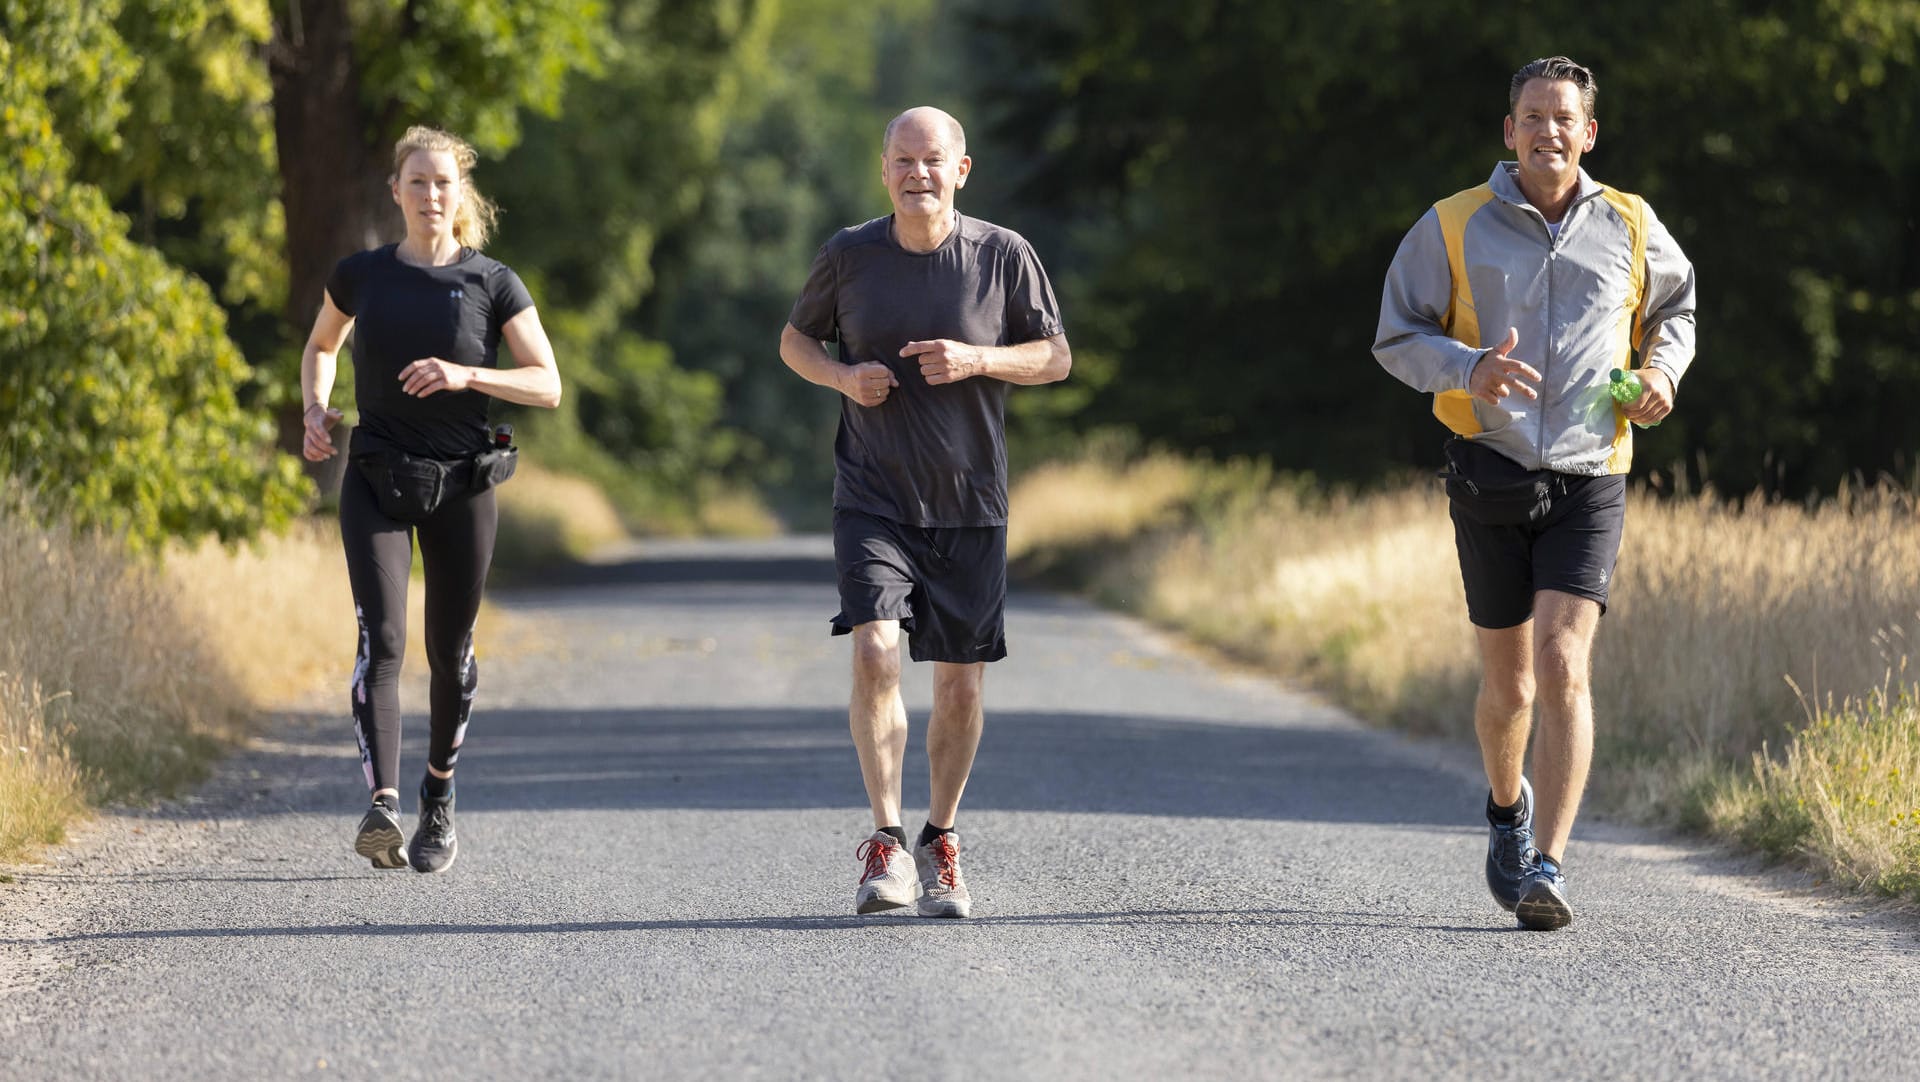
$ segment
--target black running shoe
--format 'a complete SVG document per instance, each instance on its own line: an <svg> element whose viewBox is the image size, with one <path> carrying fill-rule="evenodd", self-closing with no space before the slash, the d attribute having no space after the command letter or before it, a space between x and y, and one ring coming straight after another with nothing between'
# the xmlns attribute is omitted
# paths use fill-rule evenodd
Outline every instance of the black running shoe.
<svg viewBox="0 0 1920 1082"><path fill-rule="evenodd" d="M1559 863L1536 852L1534 867L1527 877L1514 911L1520 925L1531 930L1555 930L1569 925L1573 920L1573 913L1566 892L1566 880Z"/></svg>
<svg viewBox="0 0 1920 1082"><path fill-rule="evenodd" d="M1533 841L1533 794L1529 783L1522 777L1519 812L1512 823L1504 823L1494 817L1491 793L1488 800L1489 841L1485 867L1487 885L1497 903L1504 909L1510 911L1514 909L1532 867Z"/></svg>
<svg viewBox="0 0 1920 1082"><path fill-rule="evenodd" d="M408 862L405 850L405 840L400 828L396 813L383 804L375 802L359 823L354 843L354 850L358 855L368 858L375 869L396 869L406 867Z"/></svg>
<svg viewBox="0 0 1920 1082"><path fill-rule="evenodd" d="M420 796L418 825L409 848L411 867L420 873L437 873L445 870L453 864L457 855L457 839L453 822L454 798L451 793L443 800L430 799L424 792Z"/></svg>

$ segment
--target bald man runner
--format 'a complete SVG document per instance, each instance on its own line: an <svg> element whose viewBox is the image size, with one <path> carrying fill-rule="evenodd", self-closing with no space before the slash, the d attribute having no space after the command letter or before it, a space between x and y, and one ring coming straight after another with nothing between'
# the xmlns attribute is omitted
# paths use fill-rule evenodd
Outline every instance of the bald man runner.
<svg viewBox="0 0 1920 1082"><path fill-rule="evenodd" d="M894 213L837 232L820 250L781 337L780 356L802 378L842 394L835 458L833 532L840 602L831 633L852 638L850 725L875 829L855 852L861 864L854 909L863 914L899 909L916 901L922 917L966 917L972 902L960 870L956 816L982 732L984 665L1005 658L1007 476L1003 410L1009 386L1053 383L1068 376L1071 358L1053 289L1032 247L1017 233L958 213L954 199L971 172L964 131L955 117L921 106L898 115L886 128L880 170ZM899 689L903 629L912 660L934 663L934 700L927 731L930 795L928 819L910 848L903 824L900 793L909 723Z"/></svg>

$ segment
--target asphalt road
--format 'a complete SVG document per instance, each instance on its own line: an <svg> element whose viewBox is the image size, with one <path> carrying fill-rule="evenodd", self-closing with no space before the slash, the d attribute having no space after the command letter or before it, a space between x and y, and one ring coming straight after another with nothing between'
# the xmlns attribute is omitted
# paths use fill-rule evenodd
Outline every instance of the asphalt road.
<svg viewBox="0 0 1920 1082"><path fill-rule="evenodd" d="M976 916L963 922L852 914L856 846L870 829L845 721L847 642L824 634L834 606L830 559L818 540L662 546L540 589L495 593L504 615L460 771L460 860L443 876L373 871L348 848L365 797L343 707L286 720L193 799L155 812L118 814L0 890L0 1078L915 1078L1913 1078L1920 1021L1920 938L1911 919L1878 916L1737 862L1602 823L1584 823L1568 856L1577 924L1559 934L1518 931L1481 885L1483 785L1470 750L1380 734L1275 683L1214 670L1131 621L1045 594L1015 596L1009 659L989 671L987 732L959 824ZM909 816L924 813L925 665L909 674ZM419 681L409 684L406 778L421 769Z"/></svg>

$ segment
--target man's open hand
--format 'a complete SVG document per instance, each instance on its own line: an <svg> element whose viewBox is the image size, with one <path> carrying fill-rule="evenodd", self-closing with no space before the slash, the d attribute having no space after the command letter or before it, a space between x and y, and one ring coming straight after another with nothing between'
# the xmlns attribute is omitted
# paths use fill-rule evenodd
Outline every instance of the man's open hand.
<svg viewBox="0 0 1920 1082"><path fill-rule="evenodd" d="M1474 397L1492 405L1501 405L1501 400L1516 392L1531 400L1537 400L1540 394L1535 386L1542 378L1538 371L1509 355L1518 345L1517 329L1510 327L1505 341L1482 356L1470 373L1468 391Z"/></svg>

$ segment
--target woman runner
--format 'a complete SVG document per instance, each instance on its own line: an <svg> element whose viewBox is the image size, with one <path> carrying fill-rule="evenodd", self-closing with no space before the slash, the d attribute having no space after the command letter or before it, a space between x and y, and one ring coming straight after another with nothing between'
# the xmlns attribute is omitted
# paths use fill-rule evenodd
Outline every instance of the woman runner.
<svg viewBox="0 0 1920 1082"><path fill-rule="evenodd" d="M343 414L328 407L340 346L355 328L354 384L359 411L340 494L341 531L358 624L358 646L351 687L351 707L372 805L358 825L353 849L377 867L443 872L457 856L453 779L478 680L472 633L494 547L497 513L492 485L510 472L511 456L494 453L487 412L492 398L550 409L560 402L561 386L550 343L525 286L513 270L481 253L496 211L470 183L476 152L456 135L414 126L396 144L389 187L406 220L405 240L344 258L333 271L303 355L304 457L319 462L337 453L330 432ZM398 697L412 541L417 534L425 575L425 644L430 672L430 745L411 845L406 844L399 823L400 711ZM496 353L504 340L514 366L496 367Z"/></svg>

